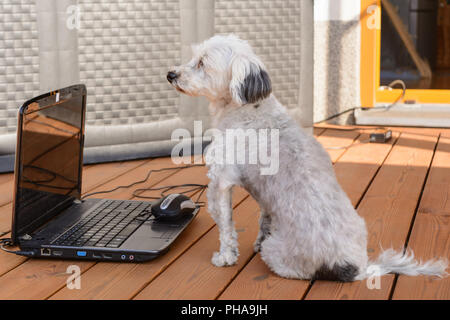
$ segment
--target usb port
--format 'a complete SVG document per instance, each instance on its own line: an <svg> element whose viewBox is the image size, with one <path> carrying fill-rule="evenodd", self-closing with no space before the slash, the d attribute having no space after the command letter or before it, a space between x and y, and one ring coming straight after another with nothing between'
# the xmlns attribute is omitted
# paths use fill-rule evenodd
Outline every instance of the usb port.
<svg viewBox="0 0 450 320"><path fill-rule="evenodd" d="M86 251L77 251L77 256L84 257L87 255Z"/></svg>
<svg viewBox="0 0 450 320"><path fill-rule="evenodd" d="M53 251L53 255L56 256L62 256L63 252L61 251Z"/></svg>
<svg viewBox="0 0 450 320"><path fill-rule="evenodd" d="M103 257L109 259L113 258L112 257L112 254L105 254L107 253L103 254Z"/></svg>

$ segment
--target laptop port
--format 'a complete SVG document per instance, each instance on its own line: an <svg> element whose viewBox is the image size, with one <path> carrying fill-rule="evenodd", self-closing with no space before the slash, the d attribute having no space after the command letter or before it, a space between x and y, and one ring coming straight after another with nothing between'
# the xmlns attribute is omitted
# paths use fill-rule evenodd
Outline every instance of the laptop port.
<svg viewBox="0 0 450 320"><path fill-rule="evenodd" d="M92 258L98 259L102 258L101 254L95 253L93 253L92 256Z"/></svg>
<svg viewBox="0 0 450 320"><path fill-rule="evenodd" d="M87 254L86 251L77 251L77 256L82 257L86 257Z"/></svg>
<svg viewBox="0 0 450 320"><path fill-rule="evenodd" d="M104 256L103 257L107 259L112 259L112 254L108 254L106 253L102 255Z"/></svg>
<svg viewBox="0 0 450 320"><path fill-rule="evenodd" d="M50 256L51 254L51 249L45 248L41 248L41 256Z"/></svg>
<svg viewBox="0 0 450 320"><path fill-rule="evenodd" d="M54 249L53 254L55 256L62 256L63 252L61 251L55 251Z"/></svg>

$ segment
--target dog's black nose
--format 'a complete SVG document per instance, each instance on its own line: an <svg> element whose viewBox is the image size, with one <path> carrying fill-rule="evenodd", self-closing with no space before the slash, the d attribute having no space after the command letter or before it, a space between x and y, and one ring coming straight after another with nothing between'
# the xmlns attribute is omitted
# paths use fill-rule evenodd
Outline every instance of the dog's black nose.
<svg viewBox="0 0 450 320"><path fill-rule="evenodd" d="M170 83L171 82L177 78L178 76L175 72L171 71L169 71L167 75L167 79Z"/></svg>

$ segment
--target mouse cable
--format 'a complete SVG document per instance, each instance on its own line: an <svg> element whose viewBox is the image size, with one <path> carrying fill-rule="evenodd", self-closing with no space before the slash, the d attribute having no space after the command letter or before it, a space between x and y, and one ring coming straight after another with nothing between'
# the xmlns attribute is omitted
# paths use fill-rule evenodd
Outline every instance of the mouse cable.
<svg viewBox="0 0 450 320"><path fill-rule="evenodd" d="M198 184L183 184L181 185L171 185L159 187L150 188L146 188L136 189L132 194L134 197L148 199L156 200L166 196L166 192L176 189L187 188L191 187L190 189L177 193L184 194L195 192L201 190L195 202L198 206L202 207L205 206L205 202L201 202L199 201L203 193L207 189L208 185ZM159 196L145 196L141 194L149 191L161 191Z"/></svg>
<svg viewBox="0 0 450 320"><path fill-rule="evenodd" d="M109 190L98 191L89 193L82 196L81 201L88 197L98 194L111 193L119 189L130 188L136 185L144 183L149 179L152 173L157 172L167 171L174 170L180 170L195 167L201 167L206 165L204 164L193 164L179 167L169 167L158 169L150 169L145 178L139 181L134 182L128 185L121 185ZM195 184L182 184L180 185L167 186L153 189L158 190L163 190L162 194L167 191L178 188L189 187L193 187L195 188L184 192L185 193L192 191L198 191L196 190L206 189L207 185ZM152 191L152 188L147 189L143 188L134 191L132 195L135 197L141 198L154 199L159 199L155 197L142 196L135 193L139 191L141 193L147 191Z"/></svg>

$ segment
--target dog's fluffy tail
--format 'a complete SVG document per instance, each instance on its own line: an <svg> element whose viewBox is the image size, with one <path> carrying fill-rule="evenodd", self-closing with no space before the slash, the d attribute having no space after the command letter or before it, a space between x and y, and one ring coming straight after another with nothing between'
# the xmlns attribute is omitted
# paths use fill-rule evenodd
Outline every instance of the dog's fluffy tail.
<svg viewBox="0 0 450 320"><path fill-rule="evenodd" d="M437 276L442 278L448 276L446 270L448 266L448 261L445 259L429 260L424 262L416 260L412 251L403 252L399 252L392 249L382 250L382 252L375 261L369 261L367 269L365 273L360 275L358 278L363 279L373 276L379 276L390 273L401 274L412 276L423 275Z"/></svg>

